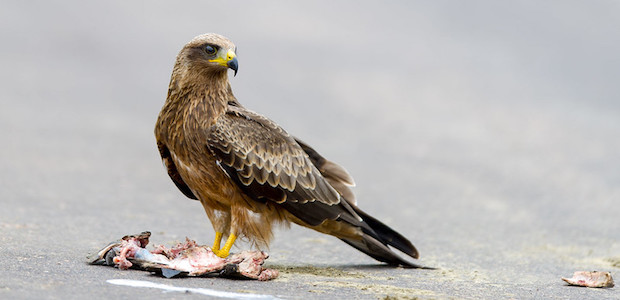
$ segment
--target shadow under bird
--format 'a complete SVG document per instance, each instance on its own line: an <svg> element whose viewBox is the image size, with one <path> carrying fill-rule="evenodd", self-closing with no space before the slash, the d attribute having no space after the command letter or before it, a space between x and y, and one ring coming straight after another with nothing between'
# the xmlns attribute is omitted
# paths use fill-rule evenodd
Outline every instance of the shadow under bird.
<svg viewBox="0 0 620 300"><path fill-rule="evenodd" d="M419 258L419 253L408 239L360 209L350 188L355 182L343 167L326 159L310 146L289 134L273 121L242 106L234 96L228 78L227 70L232 69L236 75L238 68L235 45L228 39L218 34L209 33L197 36L184 46L177 56L170 82L167 98L156 123L155 134L161 157L171 179L186 197L200 201L216 232L213 250L220 257L227 257L237 237L244 236L258 247L267 246L272 236L272 225L295 223L338 238L355 248L382 262L407 267L420 267L392 251L390 246L413 258ZM225 244L220 244L223 237L227 237Z"/></svg>

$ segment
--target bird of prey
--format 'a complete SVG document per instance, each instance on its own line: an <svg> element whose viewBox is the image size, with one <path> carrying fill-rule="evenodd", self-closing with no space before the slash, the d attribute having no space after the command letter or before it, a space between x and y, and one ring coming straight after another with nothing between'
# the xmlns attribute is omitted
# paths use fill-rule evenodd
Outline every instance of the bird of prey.
<svg viewBox="0 0 620 300"><path fill-rule="evenodd" d="M209 33L197 36L184 46L177 56L170 80L167 98L156 123L155 134L160 155L171 179L185 196L200 201L216 232L212 250L220 257L227 257L237 237L244 237L259 247L267 246L272 237L272 225L295 223L338 238L379 261L406 267L420 267L393 252L390 246L413 258L419 258L418 252L409 240L360 209L350 188L355 182L343 167L326 159L310 146L291 135L272 120L245 108L234 96L228 78L228 69L232 69L236 75L238 67L235 45L228 39L218 34ZM228 236L225 245L220 245L222 238Z"/></svg>

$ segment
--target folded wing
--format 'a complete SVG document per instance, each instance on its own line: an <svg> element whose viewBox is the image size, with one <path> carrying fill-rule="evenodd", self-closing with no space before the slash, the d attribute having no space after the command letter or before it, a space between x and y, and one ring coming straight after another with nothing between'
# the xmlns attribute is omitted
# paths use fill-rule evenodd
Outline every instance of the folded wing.
<svg viewBox="0 0 620 300"><path fill-rule="evenodd" d="M207 146L215 156L221 167L238 186L251 197L258 201L273 201L303 221L313 226L321 223L327 219L360 219L351 207L331 185L312 162L309 156L295 139L271 120L241 107L229 106L228 112L220 117L209 133Z"/></svg>

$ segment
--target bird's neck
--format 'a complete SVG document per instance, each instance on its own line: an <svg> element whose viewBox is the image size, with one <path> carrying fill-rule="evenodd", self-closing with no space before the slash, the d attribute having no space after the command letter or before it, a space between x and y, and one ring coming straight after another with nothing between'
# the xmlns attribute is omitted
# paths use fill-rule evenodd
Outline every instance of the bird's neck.
<svg viewBox="0 0 620 300"><path fill-rule="evenodd" d="M209 122L214 122L226 109L228 100L234 98L230 85L226 71L204 74L193 72L188 72L176 78L173 76L169 88L167 103L171 103L176 102L177 109L184 110L186 115L194 115L198 114L200 118L209 119Z"/></svg>
<svg viewBox="0 0 620 300"><path fill-rule="evenodd" d="M194 132L204 132L215 123L220 115L224 114L227 108L227 104L230 99L235 99L230 86L226 71L216 74L198 74L191 72L182 73L174 72L169 87L167 99L160 113L158 122L160 129L169 133L165 135L184 135L184 132L175 132L179 130L183 131L188 128L205 130L191 130Z"/></svg>

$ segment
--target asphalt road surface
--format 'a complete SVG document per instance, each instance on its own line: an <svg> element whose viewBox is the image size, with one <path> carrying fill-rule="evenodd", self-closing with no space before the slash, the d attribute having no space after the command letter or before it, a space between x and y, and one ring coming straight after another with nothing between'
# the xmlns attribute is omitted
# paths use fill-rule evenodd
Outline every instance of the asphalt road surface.
<svg viewBox="0 0 620 300"><path fill-rule="evenodd" d="M308 299L458 298L471 299L619 299L619 288L591 289L566 286L560 279L580 270L609 271L620 279L620 70L619 5L612 1L555 1L541 2L453 1L368 3L359 1L291 2L186 1L112 1L89 3L82 1L3 1L0 5L0 183L0 299L122 299L130 297L196 299L208 297ZM205 245L211 243L214 233L198 202L185 199L168 178L158 156L153 135L154 121L164 101L175 55L186 41L203 32L217 32L230 38L238 45L239 73L231 80L236 96L245 106L271 118L329 158L345 166L356 180L360 207L411 239L421 253L420 263L438 270L414 270L385 267L336 239L297 227L279 230L269 250L268 265L281 270L281 278L268 282L197 278L165 279L141 272L86 265L86 255L124 235L150 229L153 243L169 244L190 237ZM154 287L131 287L128 280L199 289L181 293ZM250 246L239 242L237 251Z"/></svg>

